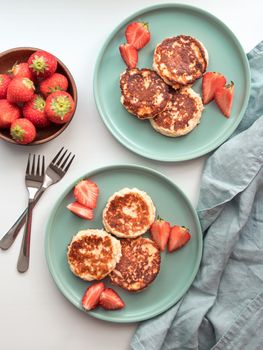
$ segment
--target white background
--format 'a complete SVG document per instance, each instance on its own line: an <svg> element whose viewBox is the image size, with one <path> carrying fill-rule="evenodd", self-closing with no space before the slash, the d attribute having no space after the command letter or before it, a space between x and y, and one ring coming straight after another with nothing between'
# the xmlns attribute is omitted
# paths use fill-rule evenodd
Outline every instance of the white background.
<svg viewBox="0 0 263 350"><path fill-rule="evenodd" d="M56 152L64 145L77 155L70 171L63 180L45 193L34 213L33 232L31 246L31 269L25 274L19 274L16 270L16 263L20 247L21 234L10 250L0 252L0 350L46 350L73 349L124 350L129 348L129 341L137 325L111 324L91 318L71 305L60 293L53 282L45 261L44 250L44 229L54 202L63 189L84 173L101 166L119 163L131 163L149 166L171 177L175 182L188 196L193 204L197 203L200 179L205 157L183 163L167 164L144 159L123 148L111 135L105 127L97 112L93 97L92 82L94 65L100 48L106 38L118 23L134 12L144 7L163 1L150 0L130 1L92 0L81 0L69 1L63 0L27 1L1 0L1 13L0 30L1 36L0 51L19 46L39 47L55 54L68 66L76 81L79 97L77 110L73 120L65 132L50 143L35 147L18 146L0 142L0 237L6 232L26 205L27 195L24 184L24 173L28 152L40 152L45 155L47 160L51 160ZM223 20L238 37L246 52L253 48L263 38L262 25L263 2L259 1L198 0L181 2L201 7Z"/></svg>

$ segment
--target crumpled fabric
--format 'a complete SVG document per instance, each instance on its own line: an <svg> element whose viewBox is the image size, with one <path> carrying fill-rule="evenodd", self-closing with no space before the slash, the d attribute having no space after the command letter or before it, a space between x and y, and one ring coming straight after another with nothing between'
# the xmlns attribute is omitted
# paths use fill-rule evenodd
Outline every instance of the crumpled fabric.
<svg viewBox="0 0 263 350"><path fill-rule="evenodd" d="M215 151L206 162L202 178L199 200L197 210L204 235L204 247L202 259L199 271L191 287L182 299L173 307L164 313L139 325L131 341L131 349L138 350L263 350L263 344L263 40L247 55L251 70L251 94L246 112L242 120L232 137Z"/></svg>

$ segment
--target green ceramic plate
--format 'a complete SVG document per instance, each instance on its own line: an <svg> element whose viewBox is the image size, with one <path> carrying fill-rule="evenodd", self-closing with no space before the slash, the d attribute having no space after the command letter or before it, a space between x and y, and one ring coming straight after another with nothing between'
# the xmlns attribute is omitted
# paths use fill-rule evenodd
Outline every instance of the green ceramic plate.
<svg viewBox="0 0 263 350"><path fill-rule="evenodd" d="M89 283L82 280L73 275L69 269L66 257L67 246L71 240L72 236L80 230L88 228L102 228L102 211L110 195L124 187L136 187L147 192L151 197L157 209L159 215L174 224L184 225L190 228L192 237L189 243L182 249L171 254L162 252L161 270L155 281L146 289L140 293L128 293L114 285L114 289L121 295L127 306L121 311L105 311L99 308L87 314L101 319L114 322L134 322L150 318L166 310L177 302L189 288L198 270L202 251L202 236L199 222L195 211L186 197L178 187L166 177L148 168L129 165L118 165L99 169L82 176L89 178L97 183L100 189L100 193L94 219L89 222L77 217L66 209L67 204L73 201L72 189L77 181L68 188L59 199L53 210L47 226L45 247L48 266L57 286L67 299L78 308L82 310L81 299Z"/></svg>
<svg viewBox="0 0 263 350"><path fill-rule="evenodd" d="M250 87L250 72L246 56L238 40L227 26L214 16L198 8L179 4L163 4L144 9L125 19L110 35L103 46L96 63L94 78L94 95L98 110L105 124L118 141L131 150L148 158L163 161L181 161L195 158L210 152L224 142L233 132L241 120L248 102ZM118 46L125 41L124 31L128 23L139 20L149 23L151 34L151 42L139 52L139 60L138 67L152 67L153 52L156 45L166 37L182 34L191 35L203 42L208 51L210 57L208 71L217 71L223 73L229 81L235 81L235 95L232 113L230 119L225 118L219 111L214 102L210 103L205 110L200 125L189 134L179 138L172 138L166 137L154 131L150 125L149 121L141 121L127 112L122 106L120 102L119 74L126 69L120 56ZM192 85L194 90L201 93L201 80Z"/></svg>

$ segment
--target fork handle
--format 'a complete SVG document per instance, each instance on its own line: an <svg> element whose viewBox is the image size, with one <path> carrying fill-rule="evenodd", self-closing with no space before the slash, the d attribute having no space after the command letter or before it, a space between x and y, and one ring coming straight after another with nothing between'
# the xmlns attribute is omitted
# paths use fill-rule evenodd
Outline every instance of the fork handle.
<svg viewBox="0 0 263 350"><path fill-rule="evenodd" d="M11 247L11 246L14 242L17 236L25 222L28 210L27 207L14 224L9 230L2 238L0 241L0 248L4 250L6 250ZM33 203L33 206L35 206L39 199L40 199L46 188L41 188L36 195L36 197Z"/></svg>
<svg viewBox="0 0 263 350"><path fill-rule="evenodd" d="M29 199L27 214L26 224L22 242L19 256L17 264L17 270L22 273L23 272L27 271L29 266L30 252L31 229L32 223L32 217L34 205L34 201L30 200Z"/></svg>

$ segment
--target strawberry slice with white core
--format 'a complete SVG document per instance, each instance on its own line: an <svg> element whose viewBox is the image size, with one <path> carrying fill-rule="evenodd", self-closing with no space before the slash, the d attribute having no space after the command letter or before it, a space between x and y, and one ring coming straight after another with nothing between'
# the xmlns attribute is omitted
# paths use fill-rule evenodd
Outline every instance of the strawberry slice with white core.
<svg viewBox="0 0 263 350"><path fill-rule="evenodd" d="M151 226L150 230L151 236L154 241L158 246L161 251L164 251L169 238L170 228L170 224L166 221L163 220L159 218L157 218L157 219Z"/></svg>
<svg viewBox="0 0 263 350"><path fill-rule="evenodd" d="M68 209L75 214L80 217L87 220L92 220L94 216L93 209L87 207L83 205L76 201L72 203L70 203L67 207Z"/></svg>
<svg viewBox="0 0 263 350"><path fill-rule="evenodd" d="M183 226L178 226L176 225L171 228L168 244L168 251L171 252L172 252L181 248L190 240L191 236L188 229L187 228Z"/></svg>
<svg viewBox="0 0 263 350"><path fill-rule="evenodd" d="M120 53L123 60L129 69L131 69L136 68L138 61L138 53L135 47L130 44L121 44L119 48Z"/></svg>
<svg viewBox="0 0 263 350"><path fill-rule="evenodd" d="M138 50L139 50L146 46L150 40L150 33L148 28L148 23L142 22L131 22L127 27L125 32L125 36L128 43L132 45Z"/></svg>
<svg viewBox="0 0 263 350"><path fill-rule="evenodd" d="M83 296L82 301L82 305L84 309L88 311L93 309L98 305L100 298L101 293L102 293L105 288L105 286L103 282L98 282L100 283L96 283L87 288Z"/></svg>
<svg viewBox="0 0 263 350"><path fill-rule="evenodd" d="M97 185L93 182L90 180L82 180L75 186L74 190L74 194L73 192L76 201L85 206L92 209L96 207L99 193L99 189Z"/></svg>
<svg viewBox="0 0 263 350"><path fill-rule="evenodd" d="M103 307L104 309L109 310L115 310L122 309L125 305L124 301L120 298L120 297L114 290L110 288L106 288L101 294L100 296L99 305Z"/></svg>
<svg viewBox="0 0 263 350"><path fill-rule="evenodd" d="M207 105L210 101L214 99L215 93L217 89L222 87L226 84L226 80L224 76L220 73L216 72L206 72L203 77L202 83L202 87L203 103Z"/></svg>

